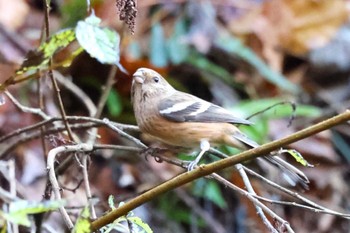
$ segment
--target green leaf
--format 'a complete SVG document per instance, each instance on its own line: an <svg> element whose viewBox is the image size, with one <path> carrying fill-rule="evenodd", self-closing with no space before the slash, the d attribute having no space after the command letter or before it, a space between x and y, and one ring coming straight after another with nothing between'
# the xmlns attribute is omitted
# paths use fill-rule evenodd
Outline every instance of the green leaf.
<svg viewBox="0 0 350 233"><path fill-rule="evenodd" d="M120 67L119 60L120 62L120 49L119 51L120 38L119 34L113 30L105 27L100 27L99 24L102 20L92 14L83 21L79 21L75 30L77 39L79 43L90 55L92 57L96 58L100 62L104 64L112 64L116 65Z"/></svg>
<svg viewBox="0 0 350 233"><path fill-rule="evenodd" d="M106 104L110 114L113 116L119 116L122 111L122 102L120 97L116 90L112 89L111 90L107 99L107 103Z"/></svg>
<svg viewBox="0 0 350 233"><path fill-rule="evenodd" d="M150 48L150 57L151 63L155 66L159 67L163 67L167 65L168 61L166 51L166 46L163 29L161 25L158 22L154 24L153 25L151 29Z"/></svg>
<svg viewBox="0 0 350 233"><path fill-rule="evenodd" d="M108 204L111 210L115 210L116 208L115 207L114 200L114 196L113 195L109 195L108 200Z"/></svg>
<svg viewBox="0 0 350 233"><path fill-rule="evenodd" d="M282 99L274 98L269 99L264 99L243 101L233 107L228 109L236 116L242 118L246 118L254 114L259 113L259 114L250 119L254 124L250 126L240 126L240 129L246 134L253 140L261 144L266 142L268 136L269 130L269 120L275 119L279 119L288 117L289 118L293 116L308 117L312 118L321 116L321 110L316 107L308 105L301 105L297 104L294 113L293 107L291 103ZM263 110L268 109L265 111Z"/></svg>
<svg viewBox="0 0 350 233"><path fill-rule="evenodd" d="M197 53L191 53L191 56L188 57L186 61L200 70L204 73L208 73L217 76L215 77L219 77L227 83L231 85L234 84L232 76L228 71L221 67L217 65L201 54Z"/></svg>
<svg viewBox="0 0 350 233"><path fill-rule="evenodd" d="M90 212L89 207L85 207L82 211L78 219L77 220L73 230L74 233L90 233L91 231L91 223L89 219L90 219Z"/></svg>
<svg viewBox="0 0 350 233"><path fill-rule="evenodd" d="M58 49L66 47L73 41L76 39L74 30L70 29L65 29L67 30L63 30L50 37L48 41L41 45L39 48L40 51L43 51L45 59L46 58L51 57Z"/></svg>
<svg viewBox="0 0 350 233"><path fill-rule="evenodd" d="M129 217L126 219L137 225L138 226L147 233L153 233L152 229L151 229L147 223L143 222L141 218L137 217Z"/></svg>
<svg viewBox="0 0 350 233"><path fill-rule="evenodd" d="M244 101L241 102L237 105L229 109L239 117L244 117L244 118L263 110L279 103L284 103L277 106L264 112L258 116L263 116L270 119L276 119L285 117L289 117L293 114L293 110L291 105L286 101L282 99L274 98L264 99ZM296 116L308 117L312 118L321 116L321 111L319 108L309 105L302 105L296 104L296 108L295 113Z"/></svg>
<svg viewBox="0 0 350 233"><path fill-rule="evenodd" d="M62 206L65 203L62 201L52 201L36 202L32 202L25 200L18 200L20 201L15 201L10 203L8 212L1 212L0 215L2 215L6 220L11 222L17 224L23 225L28 227L30 226L30 222L28 216L28 215L46 212L53 210L55 210Z"/></svg>
<svg viewBox="0 0 350 233"><path fill-rule="evenodd" d="M277 153L281 154L284 153L288 153L288 154L293 156L297 162L303 165L304 166L310 167L314 167L315 166L307 162L299 152L293 149L282 149Z"/></svg>
<svg viewBox="0 0 350 233"><path fill-rule="evenodd" d="M226 207L227 209L227 204L223 197L219 186L216 182L210 181L197 180L194 191L194 195L205 198L206 199L211 201L221 208L225 209Z"/></svg>
<svg viewBox="0 0 350 233"><path fill-rule="evenodd" d="M62 15L61 20L62 18L62 27L71 27L75 26L78 21L83 19L86 15L87 10L87 1L75 0L71 0L69 1L65 1L61 3L63 4L58 4L60 7L60 11ZM93 6L95 1L92 1Z"/></svg>
<svg viewBox="0 0 350 233"><path fill-rule="evenodd" d="M210 83L215 82L215 79L219 78L227 84L238 89L242 89L242 85L239 84L235 82L233 77L227 70L211 61L204 55L197 52L191 52L189 56L186 58L186 62L197 68L197 69L201 71L201 74L203 78Z"/></svg>
<svg viewBox="0 0 350 233"><path fill-rule="evenodd" d="M292 93L296 94L300 92L300 88L296 85L291 82L285 77L277 72L274 71L264 63L264 61L259 58L251 49L245 46L237 39L231 36L220 37L216 44L218 46L229 52L233 53L249 63L251 65L264 77L269 81L274 84L283 89Z"/></svg>
<svg viewBox="0 0 350 233"><path fill-rule="evenodd" d="M259 121L254 121L254 125L248 126L243 125L239 127L241 131L249 137L249 138L258 143L261 144L265 143L267 138L268 138L269 128L268 119L265 117L258 120Z"/></svg>
<svg viewBox="0 0 350 233"><path fill-rule="evenodd" d="M16 71L16 75L19 75L29 71L36 71L40 69L46 68L50 58L59 50L66 47L76 39L74 29L66 29L61 31L60 31L53 35L36 50L29 51L26 57L24 62L22 63L21 68Z"/></svg>

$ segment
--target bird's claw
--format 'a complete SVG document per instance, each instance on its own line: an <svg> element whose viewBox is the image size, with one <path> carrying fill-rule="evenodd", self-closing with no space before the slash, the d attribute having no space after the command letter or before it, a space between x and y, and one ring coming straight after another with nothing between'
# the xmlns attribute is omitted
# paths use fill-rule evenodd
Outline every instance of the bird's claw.
<svg viewBox="0 0 350 233"><path fill-rule="evenodd" d="M144 155L145 156L145 160L148 161L148 157L150 156L154 158L156 162L160 162L159 163L163 161L159 155L158 157L158 155L163 153L167 151L166 149L151 147L149 147L141 151L141 155Z"/></svg>
<svg viewBox="0 0 350 233"><path fill-rule="evenodd" d="M187 169L188 172L192 171L193 170L194 170L198 163L195 159L194 161L192 161L188 164Z"/></svg>

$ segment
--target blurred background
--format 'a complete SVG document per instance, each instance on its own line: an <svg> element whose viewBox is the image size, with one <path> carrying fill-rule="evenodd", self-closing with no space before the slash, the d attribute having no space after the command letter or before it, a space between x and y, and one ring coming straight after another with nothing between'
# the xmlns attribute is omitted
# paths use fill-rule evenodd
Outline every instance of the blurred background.
<svg viewBox="0 0 350 233"><path fill-rule="evenodd" d="M136 124L130 101L131 76L140 66L157 70L176 88L225 107L242 118L246 118L280 102L284 102L251 118L255 125L241 129L260 144L278 139L342 112L350 107L350 31L349 12L350 2L345 0L222 0L218 1L202 0L151 0L135 1L96 0L91 3L97 17L101 19L101 25L115 30L120 36L120 65L115 75L113 88L109 94L102 116L119 123ZM267 232L253 205L244 197L211 180L203 178L160 197L133 211L156 232ZM253 162L245 164L273 181L299 192L319 204L343 213L350 213L349 167L350 161L350 124L343 124L293 144L289 147L295 149L315 168L305 168L289 155L285 159L299 167L310 179L310 190L302 190L289 186L276 171L263 169ZM107 150L93 152L89 169L91 189L97 201L98 216L108 210L107 197L113 195L117 203L127 200L183 171L174 165L158 163L151 158L147 161L136 153ZM37 0L0 0L0 83L6 82L20 67L29 51L37 49L43 41L44 2ZM10 148L6 147L7 141L0 141L1 161L15 160L15 174L18 196L25 200L40 201L44 193L46 182L46 155L43 151L41 138L21 142L20 138L15 138L16 143ZM65 78L76 84L97 104L111 69L110 65L103 64L83 51L67 66L54 67ZM290 223L295 232L349 232L350 221L330 215L320 214L292 206L268 205L279 215ZM52 0L49 18L51 35L66 28L74 28L78 21L88 17L86 0ZM79 164L75 163L60 176L60 183L72 209L72 215L79 213L86 203ZM21 128L35 124L41 120L36 116L19 110L9 101L0 106L0 137ZM9 87L10 92L24 105L38 108L37 85L34 79L29 79ZM88 116L87 111L73 93L61 85L61 92L67 115ZM54 117L60 115L49 79L42 74L40 87L44 98L46 112ZM257 193L274 200L295 200L253 178L251 182ZM132 145L106 128L99 128L98 143ZM62 233L64 226L58 214L46 214L42 221ZM49 149L66 142L63 135L56 133L44 138ZM241 178L234 169L228 169L222 174L233 183L244 188ZM54 62L70 55L73 50L67 46L54 56ZM0 183L3 188L9 188L3 168ZM238 151L223 147L223 151L230 154ZM136 5L137 15L134 8L125 7L126 3ZM31 227L19 229L25 232ZM207 223L205 216L213 221ZM290 103L295 103L295 112Z"/></svg>

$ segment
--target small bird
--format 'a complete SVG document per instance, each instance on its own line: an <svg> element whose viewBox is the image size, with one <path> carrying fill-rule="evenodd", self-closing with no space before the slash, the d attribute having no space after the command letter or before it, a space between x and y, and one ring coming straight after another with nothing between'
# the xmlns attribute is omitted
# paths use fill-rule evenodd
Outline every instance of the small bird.
<svg viewBox="0 0 350 233"><path fill-rule="evenodd" d="M229 111L219 106L206 101L190 94L179 91L175 89L158 73L152 69L144 68L139 68L133 75L131 91L131 98L137 123L141 132L156 141L172 147L191 149L196 149L200 148L200 152L194 161L190 163L188 169L191 170L195 167L205 153L213 146L226 145L240 149L247 149L254 148L259 146L256 142L250 139L238 129L235 125L252 125L250 121L236 117ZM282 170L287 177L285 178L293 185L300 184L306 188L309 181L303 172L287 162L276 156L268 155L263 157L266 160Z"/></svg>

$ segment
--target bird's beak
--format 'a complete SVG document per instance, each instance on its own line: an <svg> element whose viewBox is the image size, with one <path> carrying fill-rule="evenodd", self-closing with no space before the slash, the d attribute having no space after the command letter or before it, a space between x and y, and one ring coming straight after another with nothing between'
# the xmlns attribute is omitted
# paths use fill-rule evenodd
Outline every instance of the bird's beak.
<svg viewBox="0 0 350 233"><path fill-rule="evenodd" d="M138 69L133 75L133 79L136 80L134 81L140 84L143 84L144 82L144 76L142 70Z"/></svg>

